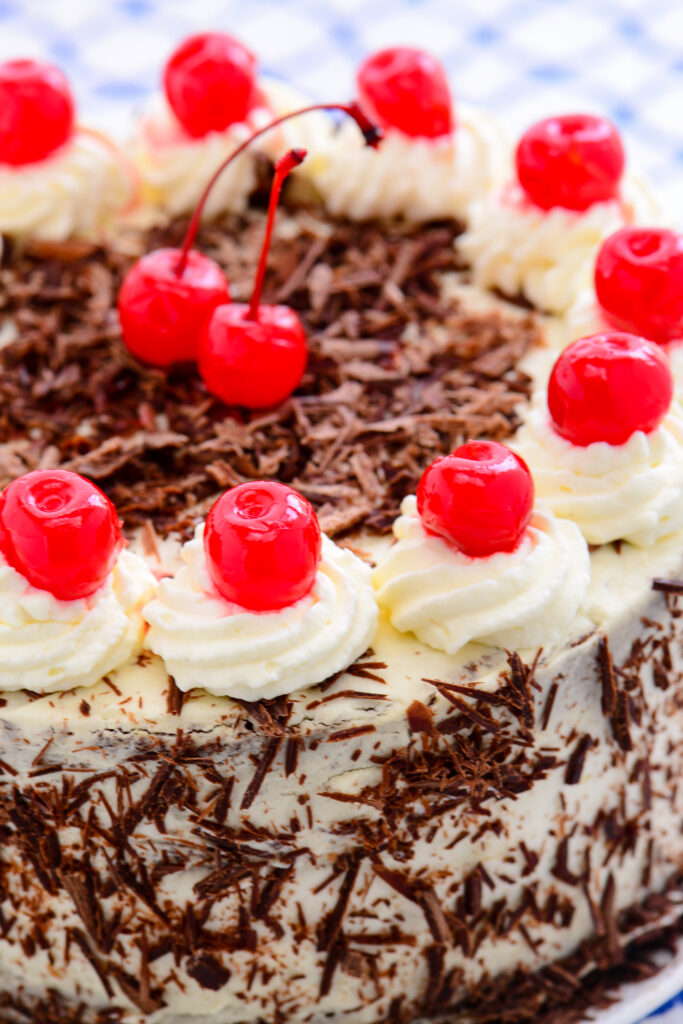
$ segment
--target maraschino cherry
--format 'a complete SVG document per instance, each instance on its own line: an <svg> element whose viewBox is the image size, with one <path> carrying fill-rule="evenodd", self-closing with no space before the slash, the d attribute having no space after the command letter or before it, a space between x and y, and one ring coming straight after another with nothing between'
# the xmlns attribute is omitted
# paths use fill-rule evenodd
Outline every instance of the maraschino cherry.
<svg viewBox="0 0 683 1024"><path fill-rule="evenodd" d="M212 32L194 35L188 38L173 52L164 69L163 82L167 99L177 119L191 137L202 137L211 131L225 131L232 123L243 122L255 104L258 94L256 80L256 58L242 43L226 33Z"/></svg>
<svg viewBox="0 0 683 1024"><path fill-rule="evenodd" d="M530 522L534 498L534 484L525 461L504 445L495 442L473 441L460 446L452 454L438 459L427 468L420 481L417 493L418 514L426 530L443 538L468 556L481 557L514 550Z"/></svg>
<svg viewBox="0 0 683 1024"><path fill-rule="evenodd" d="M49 64L27 59L18 59L0 63L0 164L19 166L38 162L48 157L71 138L74 128L74 101L66 78L57 68Z"/></svg>
<svg viewBox="0 0 683 1024"><path fill-rule="evenodd" d="M384 128L397 130L410 137L437 138L451 134L454 130L453 105L447 78L442 65L430 54L419 49L408 47L396 47L382 50L368 57L361 65L357 74L357 87L360 100L368 115Z"/></svg>
<svg viewBox="0 0 683 1024"><path fill-rule="evenodd" d="M252 142L271 129L292 118L316 110L340 110L355 120L369 146L377 146L382 137L382 131L370 121L356 103L313 105L281 116L254 132L227 157L210 178L194 212L181 247L153 251L131 266L117 295L123 342L138 359L152 365L165 367L175 362L196 358L200 337L215 307L229 302L228 284L218 264L193 250L203 211L213 186L222 173Z"/></svg>
<svg viewBox="0 0 683 1024"><path fill-rule="evenodd" d="M604 241L597 257L595 269L595 287L597 300L606 319L616 327L636 333L661 343L683 337L683 237L673 230L665 228L627 227L619 230Z"/></svg>
<svg viewBox="0 0 683 1024"><path fill-rule="evenodd" d="M305 596L313 586L321 556L321 531L313 508L303 496L287 485L278 482L256 481L241 484L224 493L212 507L206 521L204 536L204 547L210 576L219 593L227 600L252 611L276 610L288 606Z"/></svg>
<svg viewBox="0 0 683 1024"><path fill-rule="evenodd" d="M110 501L92 482L72 472L61 470L38 470L16 478L0 495L0 549L9 565L22 575L32 586L49 592L59 599L66 601L90 597L105 581L111 571L124 543L116 510Z"/></svg>
<svg viewBox="0 0 683 1024"><path fill-rule="evenodd" d="M285 178L305 157L305 150L292 150L276 162L264 240L250 304L232 303L220 306L214 312L200 340L198 358L200 373L208 390L229 405L238 405L253 409L264 408L278 404L290 395L301 381L307 361L307 341L300 319L293 309L284 305L264 305L260 302L278 198Z"/></svg>
<svg viewBox="0 0 683 1024"><path fill-rule="evenodd" d="M123 338L130 351L143 362L165 367L175 363L196 359L198 336L217 306L230 301L228 283L222 270L216 262L196 250L189 250L182 274L177 273L181 252L173 248L163 248L146 254L130 268L120 288L117 302Z"/></svg>
<svg viewBox="0 0 683 1024"><path fill-rule="evenodd" d="M583 447L599 441L618 446L625 443L636 431L651 432L660 424L669 409L673 395L673 379L667 358L658 345L635 335L619 332L606 332L577 340L562 352L554 365L548 387L548 406L554 430L574 444Z"/></svg>
<svg viewBox="0 0 683 1024"><path fill-rule="evenodd" d="M625 160L623 147L617 128L608 119L586 114L573 114L552 117L535 123L521 137L516 150L516 166L519 183L529 199L544 210L556 207L582 211L597 203L615 199L618 195Z"/></svg>

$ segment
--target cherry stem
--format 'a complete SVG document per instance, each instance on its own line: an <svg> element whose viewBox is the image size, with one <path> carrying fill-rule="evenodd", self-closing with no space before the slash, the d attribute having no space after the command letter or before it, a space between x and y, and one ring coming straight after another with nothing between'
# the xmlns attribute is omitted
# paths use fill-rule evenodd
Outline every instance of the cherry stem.
<svg viewBox="0 0 683 1024"><path fill-rule="evenodd" d="M210 179L200 199L190 222L180 249L180 257L176 272L178 277L182 276L186 267L189 253L194 244L198 232L202 214L210 193L215 183L225 169L255 140L272 129L297 116L315 111L325 111L336 110L345 113L354 119L363 135L367 145L376 148L383 137L383 130L369 120L358 104L354 101L347 104L316 104L307 106L280 116L256 131L236 148L220 165Z"/></svg>
<svg viewBox="0 0 683 1024"><path fill-rule="evenodd" d="M261 296L265 277L268 255L279 198L285 179L294 168L302 163L307 154L305 149L292 149L276 161L270 196L263 243L254 282L254 287L246 316L247 320L257 320Z"/></svg>

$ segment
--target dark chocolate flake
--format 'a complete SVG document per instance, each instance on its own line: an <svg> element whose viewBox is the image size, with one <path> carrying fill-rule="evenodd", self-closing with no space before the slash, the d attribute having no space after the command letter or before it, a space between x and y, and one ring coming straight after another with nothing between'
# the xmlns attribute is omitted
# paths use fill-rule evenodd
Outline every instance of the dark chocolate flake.
<svg viewBox="0 0 683 1024"><path fill-rule="evenodd" d="M230 979L231 973L213 954L203 951L189 958L186 967L187 973L203 988L208 990L217 991L224 987Z"/></svg>
<svg viewBox="0 0 683 1024"><path fill-rule="evenodd" d="M675 595L683 595L683 581L671 579L659 578L654 578L652 586L653 590Z"/></svg>
<svg viewBox="0 0 683 1024"><path fill-rule="evenodd" d="M579 739L569 759L565 773L565 785L575 785L579 783L581 778L586 757L593 744L593 737L588 734L584 734Z"/></svg>
<svg viewBox="0 0 683 1024"><path fill-rule="evenodd" d="M177 245L183 224L146 236L130 236L110 248L59 246L30 248L0 269L1 310L16 323L18 338L0 351L0 442L5 444L0 486L46 459L97 479L115 502L128 530L151 524L161 537L179 527L187 537L220 490L246 479L269 477L289 481L313 501L325 530L334 535L357 525L387 533L405 493L413 489L427 464L465 439L484 436L502 440L518 427L517 405L530 394L530 379L516 368L520 357L538 335L534 318L495 311L466 312L455 299L440 300L440 274L459 272L454 241L460 229L455 222L427 225L332 222L309 210L291 213L294 231L274 240L264 300L284 296L300 315L309 339L309 367L292 401L265 415L228 409L208 395L196 371L184 366L166 372L139 364L121 344L115 305L119 283L135 257L160 245ZM224 267L234 289L246 295L262 241L263 212L252 210L202 230L198 245Z"/></svg>

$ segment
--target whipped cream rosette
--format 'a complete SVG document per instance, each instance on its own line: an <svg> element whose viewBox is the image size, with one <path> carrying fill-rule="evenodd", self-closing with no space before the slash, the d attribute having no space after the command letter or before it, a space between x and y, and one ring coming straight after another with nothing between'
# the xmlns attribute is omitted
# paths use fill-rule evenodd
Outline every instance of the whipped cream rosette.
<svg viewBox="0 0 683 1024"><path fill-rule="evenodd" d="M272 115L263 101L241 120L220 131L213 130L198 138L189 135L178 121L164 96L158 95L152 99L146 112L138 123L130 154L141 177L143 208L134 216L137 223L150 224L190 212L196 206L213 171L220 164L257 129L268 123ZM249 197L256 184L256 152L248 152L241 155L220 177L203 211L203 218L209 220L224 212L239 212L245 208Z"/></svg>
<svg viewBox="0 0 683 1024"><path fill-rule="evenodd" d="M365 651L376 634L377 610L368 567L356 556L321 534L314 512L304 497L282 484L257 482L240 485L223 495L212 508L206 523L182 549L183 566L173 577L161 581L157 598L144 609L150 627L147 646L162 658L181 691L200 687L215 695L252 701L271 698L316 684L347 667Z"/></svg>
<svg viewBox="0 0 683 1024"><path fill-rule="evenodd" d="M457 125L452 134L438 139L410 137L396 130L388 131L377 152L363 146L352 126L345 124L329 136L307 171L330 213L358 220L402 216L415 221L425 221L446 217L464 219L471 204L475 199L491 190L504 174L506 150L494 118L473 108L459 105Z"/></svg>
<svg viewBox="0 0 683 1024"><path fill-rule="evenodd" d="M513 649L552 645L574 619L587 592L590 576L588 548L577 527L533 506L533 485L527 466L504 446L487 442L472 442L432 464L423 476L417 496L405 497L394 530L396 541L374 571L373 580L379 605L386 610L393 626L401 632L411 631L432 647L453 654L472 641Z"/></svg>
<svg viewBox="0 0 683 1024"><path fill-rule="evenodd" d="M624 154L616 129L603 119L586 115L567 115L540 122L527 131L518 144L516 156L516 178L484 200L474 203L469 211L468 229L458 242L460 251L472 267L474 280L480 287L495 288L512 297L522 296L544 312L562 314L572 305L581 290L589 285L594 256L602 240L624 225L652 221L656 216L656 206L641 182L623 173Z"/></svg>
<svg viewBox="0 0 683 1024"><path fill-rule="evenodd" d="M538 496L558 516L575 521L589 543L598 545L621 539L645 547L683 527L683 416L677 403L672 404L673 384L668 359L659 346L631 334L612 332L578 340L561 353L553 369L547 391L538 392L513 445L533 470Z"/></svg>
<svg viewBox="0 0 683 1024"><path fill-rule="evenodd" d="M94 236L112 224L114 217L133 205L137 198L137 177L133 167L121 151L104 135L76 124L73 99L64 75L52 66L29 60L14 60L0 64L0 101L3 111L3 121L0 127L0 233L22 240L29 237L52 241L62 241L72 236Z"/></svg>
<svg viewBox="0 0 683 1024"><path fill-rule="evenodd" d="M378 150L368 148L350 123L335 124L329 117L289 126L285 130L288 144L310 146L311 158L299 174L309 179L331 213L357 220L402 216L418 222L445 217L464 218L472 201L488 192L505 177L507 148L497 121L485 113L458 103L456 112L443 68L431 55L411 48L386 49L369 57L360 68L357 77L359 99L365 112L386 131ZM276 88L273 94L278 106L284 97Z"/></svg>
<svg viewBox="0 0 683 1024"><path fill-rule="evenodd" d="M578 339L610 330L611 326L598 303L593 286L584 286L563 316L560 329L556 335L561 348Z"/></svg>
<svg viewBox="0 0 683 1024"><path fill-rule="evenodd" d="M236 39L224 33L212 32L189 37L172 53L165 66L163 76L163 92L154 97L138 123L130 152L142 179L144 208L136 219L147 224L190 212L196 206L214 170L243 142L273 118L257 77L257 62L253 54ZM210 219L225 211L238 212L243 209L256 183L256 153L248 152L240 156L220 175L203 210L203 217Z"/></svg>
<svg viewBox="0 0 683 1024"><path fill-rule="evenodd" d="M0 687L10 691L25 689L40 693L66 690L81 686L90 686L140 652L145 628L141 608L154 594L156 582L143 559L123 549L117 516L109 500L92 483L65 471L35 471L17 479L0 495Z"/></svg>

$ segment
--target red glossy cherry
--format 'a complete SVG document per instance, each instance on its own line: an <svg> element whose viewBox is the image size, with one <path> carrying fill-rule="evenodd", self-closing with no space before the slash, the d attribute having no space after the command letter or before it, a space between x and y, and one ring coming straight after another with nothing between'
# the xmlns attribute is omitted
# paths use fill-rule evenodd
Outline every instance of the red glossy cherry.
<svg viewBox="0 0 683 1024"><path fill-rule="evenodd" d="M292 150L276 162L264 239L250 305L236 304L217 307L200 338L198 357L200 373L208 390L228 404L255 409L264 408L280 403L291 394L301 380L307 361L307 346L305 333L297 315L290 307L261 305L260 299L265 276L267 257L280 190L286 177L294 167L301 163L306 155L304 150Z"/></svg>
<svg viewBox="0 0 683 1024"><path fill-rule="evenodd" d="M357 74L357 87L360 100L367 113L383 127L396 129L409 137L439 138L454 131L453 104L446 74L441 64L431 55L419 49L408 47L396 47L382 50L368 57L361 65Z"/></svg>
<svg viewBox="0 0 683 1024"><path fill-rule="evenodd" d="M224 33L213 32L194 35L185 40L173 53L165 66L163 80L166 96L175 115L188 134L194 137L202 137L211 131L223 131L235 122L243 122L257 100L256 73L256 58L246 47L233 37Z"/></svg>
<svg viewBox="0 0 683 1024"><path fill-rule="evenodd" d="M543 209L561 207L573 210L585 210L594 204L617 198L625 161L622 143L616 127L605 118L584 114L572 114L548 118L533 125L521 137L516 150L516 165L519 182L529 199Z"/></svg>
<svg viewBox="0 0 683 1024"><path fill-rule="evenodd" d="M649 433L659 425L669 409L673 395L673 380L667 357L657 345L641 337L621 332L608 332L579 339L564 350L555 363L548 386L548 407L555 430L575 445L586 446L595 442L606 442L612 445L622 445L638 430Z"/></svg>
<svg viewBox="0 0 683 1024"><path fill-rule="evenodd" d="M211 318L202 338L199 351L199 370L208 390L227 404L254 409L266 408L283 402L300 383L307 363L307 345L306 336L296 312L283 305L260 305L256 320L249 317L249 306L242 304L230 304L218 307Z"/></svg>
<svg viewBox="0 0 683 1024"><path fill-rule="evenodd" d="M130 268L121 286L118 297L118 308L124 342L131 352L145 363L164 367L174 363L196 359L199 337L217 306L230 301L227 281L220 267L211 259L195 250L188 251L183 272L178 274L178 266L183 255L179 249L166 248L154 251L144 256Z"/></svg>
<svg viewBox="0 0 683 1024"><path fill-rule="evenodd" d="M514 550L529 523L533 509L534 489L532 477L525 462L504 445L495 442L473 441L459 447L450 455L438 459L427 468L420 481L417 493L418 513L425 529L442 537L469 556L480 557Z"/></svg>
<svg viewBox="0 0 683 1024"><path fill-rule="evenodd" d="M674 231L665 228L627 227L617 231L603 242L596 261L595 272L595 286L598 302L607 320L616 327L634 332L657 342L664 342L683 336L683 237Z"/></svg>
<svg viewBox="0 0 683 1024"><path fill-rule="evenodd" d="M321 556L321 532L314 510L308 501L294 489L279 482L256 481L241 484L224 493L212 507L207 518L204 535L204 545L210 576L219 593L227 600L254 611L276 610L292 604L306 595L314 583Z"/></svg>
<svg viewBox="0 0 683 1024"><path fill-rule="evenodd" d="M161 366L197 357L198 340L215 308L229 301L227 284L217 264L193 250L203 211L212 189L221 174L254 140L281 123L311 111L338 110L353 118L369 146L377 147L383 132L368 119L356 103L344 104L317 104L284 114L254 132L230 153L214 172L207 183L188 226L181 248L159 250L144 257L130 269L119 291L118 304L124 342L134 354L144 361ZM293 150L276 163L264 242L247 319L262 322L261 338L271 338L273 330L281 329L286 333L280 346L291 350L293 363L286 368L282 367L281 351L277 357L285 379L294 381L289 388L295 387L303 372L303 365L299 371L296 355L299 351L302 332L298 320L291 311L285 316L281 311L261 314L259 304L266 268L267 257L279 192L286 176L306 155L304 150ZM213 369L207 370L209 387L220 395L225 382L219 376L215 360L216 352L213 346ZM222 364L224 372L231 372L230 356L227 350ZM205 365L209 365L211 358L207 352ZM243 405L252 401L246 396Z"/></svg>
<svg viewBox="0 0 683 1024"><path fill-rule="evenodd" d="M90 481L72 472L60 470L39 471L25 474L11 483L0 495L0 550L10 566L26 578L32 586L49 592L62 601L89 597L103 584L113 567L123 544L118 516L110 500Z"/></svg>
<svg viewBox="0 0 683 1024"><path fill-rule="evenodd" d="M74 101L65 76L54 66L33 60L21 59L0 63L0 164L19 166L44 160L70 139L73 133L74 123Z"/></svg>

